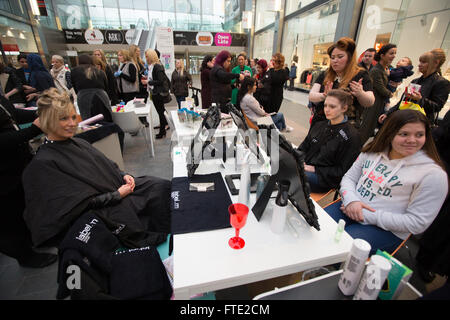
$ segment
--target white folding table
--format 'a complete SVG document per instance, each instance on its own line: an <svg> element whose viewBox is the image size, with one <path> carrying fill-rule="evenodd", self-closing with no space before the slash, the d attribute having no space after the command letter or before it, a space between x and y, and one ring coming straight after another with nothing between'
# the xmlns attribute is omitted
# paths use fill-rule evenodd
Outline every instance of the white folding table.
<svg viewBox="0 0 450 320"><path fill-rule="evenodd" d="M353 240L345 231L339 243L333 241L338 224L318 205L313 201L319 219L320 231L310 227L291 204L288 207L288 214L296 223L296 238L287 225L284 233L280 235L273 233L270 229L272 198L259 223L250 210L246 224L241 230L240 236L245 240L245 248L238 250L233 249L228 246L228 239L234 235L234 228L229 228L217 230L174 235L174 293L176 299L188 299L195 294L213 291L277 277L303 271L310 268L338 263L345 260L350 250ZM195 174L206 174L216 172L221 172L222 176L235 173L232 166L223 167L220 160L202 160ZM187 176L185 153L179 146L172 149L174 177ZM255 196L252 192L250 209L255 202ZM232 201L237 203L237 196L230 195Z"/></svg>

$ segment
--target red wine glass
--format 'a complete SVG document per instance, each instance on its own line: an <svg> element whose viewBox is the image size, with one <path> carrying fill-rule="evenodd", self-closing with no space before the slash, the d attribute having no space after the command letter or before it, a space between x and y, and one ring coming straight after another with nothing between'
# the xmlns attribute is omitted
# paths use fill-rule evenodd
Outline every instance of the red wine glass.
<svg viewBox="0 0 450 320"><path fill-rule="evenodd" d="M230 238L228 243L231 248L236 249L242 249L245 245L245 241L239 235L239 230L245 226L249 210L249 208L245 205L240 203L236 203L230 205L228 209L230 216L230 223L235 229L235 237Z"/></svg>

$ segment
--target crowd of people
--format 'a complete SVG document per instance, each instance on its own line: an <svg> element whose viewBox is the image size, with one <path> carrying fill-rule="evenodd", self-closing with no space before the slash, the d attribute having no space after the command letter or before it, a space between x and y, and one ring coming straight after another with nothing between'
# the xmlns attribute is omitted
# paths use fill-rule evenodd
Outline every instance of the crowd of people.
<svg viewBox="0 0 450 320"><path fill-rule="evenodd" d="M92 55L79 55L79 65L69 71L60 55L52 56L52 69L46 69L38 54L18 55L19 70L0 64L1 83L0 146L6 153L1 159L1 176L10 183L0 193L2 202L11 207L0 226L0 251L17 259L23 266L42 267L55 261L55 255L33 252L33 245L54 243L82 212L94 208L111 225L125 224L131 228L118 235L132 246L155 245L163 242L170 230L170 182L154 177L135 178L119 170L117 166L83 140L73 137L77 125L75 103L83 120L102 113L105 120L112 122L111 106L138 98L151 99L158 113L160 125L156 139L164 138L169 127L165 114L165 104L171 100L170 93L174 94L179 109L194 81L181 60L177 60L170 80L166 74L157 50L146 49L144 63L137 45L118 51L119 67L109 65L102 49L94 50ZM411 234L425 234L419 258L424 276L432 272L449 272L450 268L429 243L440 243L449 258L449 238L441 235L437 240L435 234L448 228L448 173L450 160L448 156L448 112L443 121L438 121L438 115L449 97L450 83L442 75L441 68L446 59L443 49L434 49L421 55L418 62L420 77L410 82L420 86L420 91L405 91L404 80L413 75L414 62L408 57L402 57L394 68L392 64L397 55L397 45L389 43L378 50L367 48L358 64L355 41L344 36L327 48L331 66L318 76L309 93L312 117L308 134L298 148L305 156L305 172L312 192L339 191L342 200L325 209L336 222L342 219L346 222L346 230L352 237L365 239L371 244L373 253L378 249L391 252ZM206 55L201 66L201 106L205 109L216 103L226 113L226 105L231 101L256 126L260 117L270 117L280 132L292 131L280 110L283 99L283 87L293 89L298 70L294 62L288 70L283 54L276 52L268 63L265 59L250 59L243 52L237 56L237 65L231 69L232 54L224 49L215 56ZM27 142L42 133L46 135L45 143L33 159ZM38 107L38 112L14 108L14 103ZM32 123L30 127L19 130L16 124ZM423 111L404 106L419 105ZM428 232L431 225L434 235ZM434 264L424 262L437 260Z"/></svg>

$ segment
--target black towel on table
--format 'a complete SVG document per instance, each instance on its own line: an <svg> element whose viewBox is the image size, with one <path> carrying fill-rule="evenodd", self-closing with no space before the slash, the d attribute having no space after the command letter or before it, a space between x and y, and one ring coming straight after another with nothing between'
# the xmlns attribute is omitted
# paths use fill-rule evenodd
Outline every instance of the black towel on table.
<svg viewBox="0 0 450 320"><path fill-rule="evenodd" d="M220 172L206 175L195 175L191 178L184 177L174 178L172 181L171 205L172 219L172 234L179 234L202 231L206 231L231 227L228 209L232 202ZM208 182L214 182L214 191L204 192L189 191L189 186L191 182L197 183Z"/></svg>

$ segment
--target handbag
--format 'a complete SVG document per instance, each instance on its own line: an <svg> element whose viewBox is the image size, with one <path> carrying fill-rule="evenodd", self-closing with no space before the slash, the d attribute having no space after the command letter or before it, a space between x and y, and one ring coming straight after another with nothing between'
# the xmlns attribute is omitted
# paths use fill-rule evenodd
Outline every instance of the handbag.
<svg viewBox="0 0 450 320"><path fill-rule="evenodd" d="M415 110L420 112L424 115L426 116L426 113L423 107L422 107L418 104L414 102L410 101L406 98L406 93L408 89L406 87L405 92L402 96L398 104L397 103L399 111L400 110L404 110L408 109Z"/></svg>

